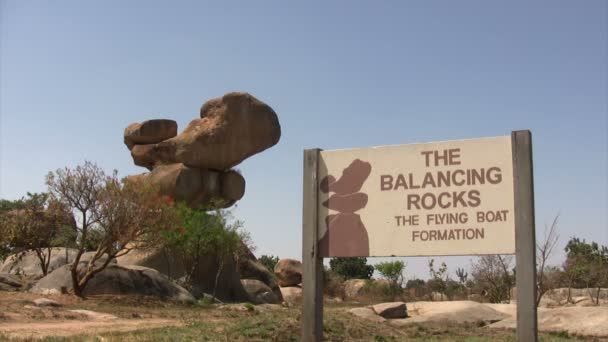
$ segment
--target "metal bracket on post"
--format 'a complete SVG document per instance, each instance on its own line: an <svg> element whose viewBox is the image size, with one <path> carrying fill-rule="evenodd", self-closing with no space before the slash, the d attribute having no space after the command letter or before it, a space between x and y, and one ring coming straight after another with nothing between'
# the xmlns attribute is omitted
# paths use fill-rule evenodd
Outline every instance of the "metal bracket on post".
<svg viewBox="0 0 608 342"><path fill-rule="evenodd" d="M517 305L517 339L521 342L528 342L537 341L537 315L536 300L537 296L536 289L536 248L533 176L532 147L531 132L527 130L512 132L511 138L512 142L513 167L514 175L514 192L516 255L516 283Z"/></svg>
<svg viewBox="0 0 608 342"><path fill-rule="evenodd" d="M302 280L303 304L301 319L301 334L303 342L317 342L322 341L323 333L323 266L322 259L318 254L318 220L317 216L318 204L318 173L320 149L310 149L304 151L303 213L302 260L303 269Z"/></svg>

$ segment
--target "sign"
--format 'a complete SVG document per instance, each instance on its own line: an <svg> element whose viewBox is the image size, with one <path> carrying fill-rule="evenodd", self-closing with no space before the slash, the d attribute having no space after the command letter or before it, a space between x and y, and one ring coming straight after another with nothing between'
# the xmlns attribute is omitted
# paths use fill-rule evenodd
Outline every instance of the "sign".
<svg viewBox="0 0 608 342"><path fill-rule="evenodd" d="M355 256L409 256L499 254L516 254L517 324L518 341L537 341L537 332L534 203L531 131L513 131L511 136L420 144L326 151L311 149L304 151L302 263L302 286L303 300L301 326L303 342L321 341L323 336L323 257Z"/></svg>
<svg viewBox="0 0 608 342"><path fill-rule="evenodd" d="M356 149L320 151L318 175L319 196L318 205L319 252L322 257L375 256L425 256L448 255L515 254L514 193L511 136L499 137L405 145L386 146Z"/></svg>

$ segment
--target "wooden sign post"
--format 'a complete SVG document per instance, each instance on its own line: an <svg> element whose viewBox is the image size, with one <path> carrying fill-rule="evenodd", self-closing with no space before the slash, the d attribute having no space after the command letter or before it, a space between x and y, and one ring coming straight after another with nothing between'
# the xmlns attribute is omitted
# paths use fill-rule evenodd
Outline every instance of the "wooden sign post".
<svg viewBox="0 0 608 342"><path fill-rule="evenodd" d="M465 255L516 254L517 332L519 341L537 341L535 240L531 134L527 131L515 131L511 136L344 150L330 150L310 149L304 151L303 221L302 251L303 279L302 340L308 342L323 340L323 257Z"/></svg>
<svg viewBox="0 0 608 342"><path fill-rule="evenodd" d="M516 131L511 134L512 144L514 179L515 218L516 236L516 284L517 306L517 331L518 341L537 341L537 313L536 300L537 296L536 281L536 247L533 179L532 144L530 131Z"/></svg>

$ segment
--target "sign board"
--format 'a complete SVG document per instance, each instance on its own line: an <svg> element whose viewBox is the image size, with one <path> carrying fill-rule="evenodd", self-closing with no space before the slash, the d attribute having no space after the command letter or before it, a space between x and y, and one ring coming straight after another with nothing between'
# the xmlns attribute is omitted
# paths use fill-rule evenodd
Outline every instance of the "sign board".
<svg viewBox="0 0 608 342"><path fill-rule="evenodd" d="M319 191L318 207L319 251L322 257L374 256L427 256L450 255L503 254L515 253L514 196L511 136L500 137L355 149L320 151L318 171Z"/></svg>
<svg viewBox="0 0 608 342"><path fill-rule="evenodd" d="M517 324L518 341L537 341L537 332L534 203L531 132L527 131L513 131L510 136L419 144L340 150L309 149L304 151L302 263L302 341L321 341L323 336L323 257L374 256L425 256L448 255L516 254Z"/></svg>

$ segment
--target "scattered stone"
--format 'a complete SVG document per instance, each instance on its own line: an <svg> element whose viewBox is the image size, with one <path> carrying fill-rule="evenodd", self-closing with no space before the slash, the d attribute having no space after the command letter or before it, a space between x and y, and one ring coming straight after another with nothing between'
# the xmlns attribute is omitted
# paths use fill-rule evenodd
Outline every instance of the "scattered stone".
<svg viewBox="0 0 608 342"><path fill-rule="evenodd" d="M389 303L384 303L373 305L372 308L374 312L384 318L390 319L401 318L407 318L407 308L405 302L387 302Z"/></svg>
<svg viewBox="0 0 608 342"><path fill-rule="evenodd" d="M44 298L40 298L33 300L33 302L36 306L41 307L60 307L63 305L58 302L50 299Z"/></svg>
<svg viewBox="0 0 608 342"><path fill-rule="evenodd" d="M241 282L246 292L248 293L250 301L256 304L262 304L267 303L272 304L276 304L281 303L279 299L267 285L260 281L255 279L241 279Z"/></svg>
<svg viewBox="0 0 608 342"><path fill-rule="evenodd" d="M349 310L350 313L354 315L362 318L368 320L376 322L384 322L387 320L386 319L378 315L370 308L363 307L361 308L354 308Z"/></svg>
<svg viewBox="0 0 608 342"><path fill-rule="evenodd" d="M302 288L297 286L294 286L290 287L281 287L280 290L284 301L291 303L297 303L301 302L302 298Z"/></svg>
<svg viewBox="0 0 608 342"><path fill-rule="evenodd" d="M278 279L279 286L284 287L294 286L299 284L302 280L302 265L300 261L292 259L282 259L275 265L274 272Z"/></svg>

